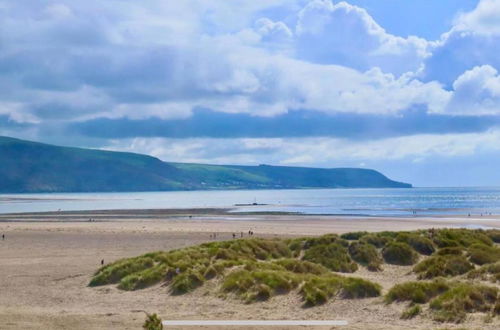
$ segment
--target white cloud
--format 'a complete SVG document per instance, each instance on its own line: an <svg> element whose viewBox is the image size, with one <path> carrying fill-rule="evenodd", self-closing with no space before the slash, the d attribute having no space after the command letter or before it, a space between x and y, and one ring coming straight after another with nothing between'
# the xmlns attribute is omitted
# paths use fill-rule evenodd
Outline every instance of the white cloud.
<svg viewBox="0 0 500 330"><path fill-rule="evenodd" d="M296 32L298 36L296 50L299 57L308 60L319 63L347 65L362 70L366 70L374 66L380 67L384 71L398 75L410 71L414 72L419 69L423 59L428 55L427 40L412 36L404 38L389 34L369 15L365 9L351 5L345 2L334 4L329 0L312 0L298 13L298 22L296 28Z"/></svg>
<svg viewBox="0 0 500 330"><path fill-rule="evenodd" d="M500 114L500 75L496 69L488 65L479 66L467 71L457 78L453 84L453 93L449 103L445 110L450 113L461 114L483 115Z"/></svg>
<svg viewBox="0 0 500 330"><path fill-rule="evenodd" d="M463 13L457 17L451 30L443 34L440 40L429 43L431 55L425 59L424 66L421 77L427 81L432 80L437 80L448 85L450 88L453 81L466 71L478 66L489 65L497 69L500 69L500 28L500 0L481 0L476 7L471 12Z"/></svg>
<svg viewBox="0 0 500 330"><path fill-rule="evenodd" d="M154 138L141 138L113 140L103 148L115 150L147 153L167 161L182 161L221 164L257 164L261 163L308 166L318 164L334 164L351 162L358 165L360 161L380 161L399 160L422 161L436 156L453 157L469 156L479 153L500 151L500 130L493 130L483 133L457 134L440 134L418 135L359 142L333 138L301 138L283 139L279 138L265 139L202 139L198 138L182 139Z"/></svg>
<svg viewBox="0 0 500 330"><path fill-rule="evenodd" d="M468 31L485 35L500 35L500 0L481 0L473 11L459 15L455 22L455 26L454 29L458 31Z"/></svg>

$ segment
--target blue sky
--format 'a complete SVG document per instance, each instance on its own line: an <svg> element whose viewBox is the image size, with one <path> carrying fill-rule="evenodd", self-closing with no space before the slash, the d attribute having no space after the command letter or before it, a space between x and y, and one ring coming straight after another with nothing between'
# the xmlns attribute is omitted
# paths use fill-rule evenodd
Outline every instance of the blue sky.
<svg viewBox="0 0 500 330"><path fill-rule="evenodd" d="M0 0L0 134L50 143L144 153L169 161L335 167L373 167L392 178L424 186L500 185L500 34L500 0L354 0L346 2L323 0L202 0L168 1L158 0L16 1Z"/></svg>

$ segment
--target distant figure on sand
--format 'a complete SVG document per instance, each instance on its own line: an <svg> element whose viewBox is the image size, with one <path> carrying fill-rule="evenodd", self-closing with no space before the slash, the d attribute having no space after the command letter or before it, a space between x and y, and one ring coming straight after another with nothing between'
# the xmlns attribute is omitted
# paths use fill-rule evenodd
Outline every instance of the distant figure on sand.
<svg viewBox="0 0 500 330"><path fill-rule="evenodd" d="M236 236L236 234L235 233L232 234L233 238L233 240Z"/></svg>
<svg viewBox="0 0 500 330"><path fill-rule="evenodd" d="M104 259L101 260L101 265L104 265Z"/></svg>
<svg viewBox="0 0 500 330"><path fill-rule="evenodd" d="M2 240L6 239L5 238L5 234L2 234Z"/></svg>

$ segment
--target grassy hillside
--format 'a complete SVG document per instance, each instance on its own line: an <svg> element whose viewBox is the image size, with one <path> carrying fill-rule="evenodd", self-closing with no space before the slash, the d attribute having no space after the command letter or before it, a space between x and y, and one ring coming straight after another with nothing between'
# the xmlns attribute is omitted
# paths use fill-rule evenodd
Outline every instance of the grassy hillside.
<svg viewBox="0 0 500 330"><path fill-rule="evenodd" d="M73 192L114 191L154 191L208 189L263 189L286 188L399 187L412 187L410 185L393 181L375 170L342 168L336 169L326 169L270 166L228 166L178 163L167 163L153 157L139 154L55 146L5 137L0 137L0 192Z"/></svg>

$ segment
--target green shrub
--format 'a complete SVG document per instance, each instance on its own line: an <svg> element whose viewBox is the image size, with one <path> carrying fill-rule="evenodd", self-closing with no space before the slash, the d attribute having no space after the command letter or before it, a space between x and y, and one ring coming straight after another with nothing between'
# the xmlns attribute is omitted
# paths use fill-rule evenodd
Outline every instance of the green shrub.
<svg viewBox="0 0 500 330"><path fill-rule="evenodd" d="M401 318L406 320L414 318L422 312L420 305L415 305L411 306L402 313Z"/></svg>
<svg viewBox="0 0 500 330"><path fill-rule="evenodd" d="M286 241L291 252L293 257L297 257L299 256L301 251L304 247L305 241L307 239L303 238L297 238L293 239L290 239Z"/></svg>
<svg viewBox="0 0 500 330"><path fill-rule="evenodd" d="M154 262L152 258L148 257L141 257L143 256L129 259L123 259L108 265L100 269L95 275L89 284L91 286L95 286L116 283L120 281L123 278L134 273L142 271L153 266Z"/></svg>
<svg viewBox="0 0 500 330"><path fill-rule="evenodd" d="M382 254L385 261L390 264L401 265L411 265L415 263L418 259L418 255L408 244L400 242L392 242L386 245L382 251Z"/></svg>
<svg viewBox="0 0 500 330"><path fill-rule="evenodd" d="M231 273L225 277L222 286L222 290L229 292L234 292L242 294L250 290L250 289L254 284L254 279L252 276L250 271L246 270L238 270Z"/></svg>
<svg viewBox="0 0 500 330"><path fill-rule="evenodd" d="M303 260L291 259L280 259L274 262L276 264L291 272L305 274L313 274L318 275L323 274L328 272L329 270L322 265Z"/></svg>
<svg viewBox="0 0 500 330"><path fill-rule="evenodd" d="M471 270L467 275L468 278L472 279L476 279L476 278L487 281L496 282L500 282L500 262L496 262L498 263L484 265L477 269Z"/></svg>
<svg viewBox="0 0 500 330"><path fill-rule="evenodd" d="M468 247L473 244L484 244L490 246L494 243L492 241L482 230L455 229L441 229L436 231L433 237L434 242L441 248L444 247L452 247L459 246Z"/></svg>
<svg viewBox="0 0 500 330"><path fill-rule="evenodd" d="M359 231L357 232L352 232L346 233L341 235L340 238L347 240L358 240L362 237L368 234L368 232L364 231Z"/></svg>
<svg viewBox="0 0 500 330"><path fill-rule="evenodd" d="M300 292L303 298L305 306L314 306L326 303L330 297L334 296L341 290L343 283L343 278L339 276L330 275L328 276L313 276L308 278L301 287Z"/></svg>
<svg viewBox="0 0 500 330"><path fill-rule="evenodd" d="M443 322L460 322L464 320L466 316L466 313L479 312L490 312L494 307L497 300L498 292L498 288L473 284L461 283L457 285L433 300L430 304L430 308L435 312L434 316L435 320Z"/></svg>
<svg viewBox="0 0 500 330"><path fill-rule="evenodd" d="M500 249L496 247L487 246L483 244L472 244L468 249L468 254L471 261L472 262L478 265L481 265L490 263L494 263L500 260Z"/></svg>
<svg viewBox="0 0 500 330"><path fill-rule="evenodd" d="M447 247L439 249L439 250L434 254L443 256L448 255L462 255L464 251L465 250L461 247L457 247Z"/></svg>
<svg viewBox="0 0 500 330"><path fill-rule="evenodd" d="M379 253L374 246L366 243L354 242L349 245L349 253L352 259L357 262L365 266L367 266L370 271L377 271L381 270L382 259Z"/></svg>
<svg viewBox="0 0 500 330"><path fill-rule="evenodd" d="M222 290L226 292L231 292L235 293L248 302L259 300L267 299L273 295L286 293L298 286L300 282L300 277L293 273L286 271L271 270L255 271L243 270L234 271L225 277L222 286Z"/></svg>
<svg viewBox="0 0 500 330"><path fill-rule="evenodd" d="M333 243L337 243L339 245L346 247L350 244L347 240L341 239L338 235L334 234L327 234L318 237L306 238L304 242L303 247L305 249L309 249L315 246L320 245L328 245Z"/></svg>
<svg viewBox="0 0 500 330"><path fill-rule="evenodd" d="M413 303L426 303L431 299L446 291L450 288L448 284L441 280L435 280L433 281L429 281L407 282L393 286L386 295L385 299L387 303L391 303L395 301L409 301Z"/></svg>
<svg viewBox="0 0 500 330"><path fill-rule="evenodd" d="M485 233L492 241L496 243L500 243L500 230L498 229L489 229L491 230L486 230Z"/></svg>
<svg viewBox="0 0 500 330"><path fill-rule="evenodd" d="M251 274L255 282L259 284L265 284L274 291L272 292L279 294L288 292L296 287L299 283L299 278L293 274L289 272L279 271L256 271Z"/></svg>
<svg viewBox="0 0 500 330"><path fill-rule="evenodd" d="M328 244L323 244L315 245L305 251L303 259L307 261L315 263L320 264L333 271L340 272L345 272L349 273L353 272L357 270L357 264L353 262L348 253L345 247L337 243L330 243Z"/></svg>
<svg viewBox="0 0 500 330"><path fill-rule="evenodd" d="M351 299L356 298L361 298L376 297L380 296L381 292L381 286L378 284L359 278L346 278L344 281L342 291L342 297Z"/></svg>
<svg viewBox="0 0 500 330"><path fill-rule="evenodd" d="M134 290L144 288L158 283L165 279L167 274L168 268L165 264L159 264L151 268L148 268L142 271L131 274L121 279L118 288L125 290Z"/></svg>
<svg viewBox="0 0 500 330"><path fill-rule="evenodd" d="M161 320L156 313L154 314L147 314L145 322L143 325L143 329L148 330L161 330L163 329L163 325Z"/></svg>
<svg viewBox="0 0 500 330"><path fill-rule="evenodd" d="M391 238L377 234L369 234L362 237L361 236L360 242L366 243L374 246L377 248L381 248L385 246L391 239Z"/></svg>
<svg viewBox="0 0 500 330"><path fill-rule="evenodd" d="M414 249L421 254L426 255L431 255L435 250L433 242L429 239L417 233L401 233L396 236L396 241L407 243L409 245Z"/></svg>
<svg viewBox="0 0 500 330"><path fill-rule="evenodd" d="M184 294L189 292L195 289L203 284L205 279L201 273L194 271L188 271L178 275L173 278L171 285L171 290L172 294L177 295Z"/></svg>
<svg viewBox="0 0 500 330"><path fill-rule="evenodd" d="M273 295L273 291L270 287L265 284L258 284L250 290L246 295L246 299L245 299L247 303L258 301L263 301L267 300Z"/></svg>
<svg viewBox="0 0 500 330"><path fill-rule="evenodd" d="M395 239L396 237L400 232L388 231L384 231L376 233L377 236L384 237L390 239Z"/></svg>
<svg viewBox="0 0 500 330"><path fill-rule="evenodd" d="M419 275L419 279L429 279L441 276L445 277L450 276L456 276L464 274L474 268L474 267L464 256L450 255L448 256L433 256L426 259L421 262L414 267L413 271Z"/></svg>

